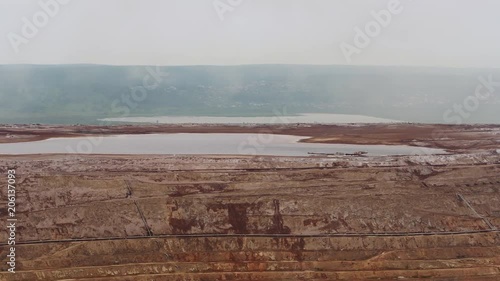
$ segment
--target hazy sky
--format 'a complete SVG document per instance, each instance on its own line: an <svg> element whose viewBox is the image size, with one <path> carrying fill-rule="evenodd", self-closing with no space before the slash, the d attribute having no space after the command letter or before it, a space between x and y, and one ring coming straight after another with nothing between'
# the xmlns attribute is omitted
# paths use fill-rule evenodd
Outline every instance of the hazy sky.
<svg viewBox="0 0 500 281"><path fill-rule="evenodd" d="M128 65L193 65L263 64L269 63L306 64L415 65L463 67L500 67L500 0L401 0L396 13L388 12L392 18L383 25L371 23L373 37L362 45L355 45L355 27L362 29L374 19L371 11L387 10L389 5L397 5L390 0L71 0L0 0L0 64L13 63L57 64L62 63L84 63ZM344 43L358 50L347 59L340 46ZM47 11L55 11L46 17L41 3L51 3ZM219 14L214 6L220 7ZM70 2L64 4L52 1Z"/></svg>

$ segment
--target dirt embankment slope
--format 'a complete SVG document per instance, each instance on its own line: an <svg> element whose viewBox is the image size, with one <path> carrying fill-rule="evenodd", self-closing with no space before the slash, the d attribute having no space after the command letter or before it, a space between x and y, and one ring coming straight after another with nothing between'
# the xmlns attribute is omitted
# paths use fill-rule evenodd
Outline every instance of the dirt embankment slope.
<svg viewBox="0 0 500 281"><path fill-rule="evenodd" d="M18 281L89 280L97 281L230 280L288 281L303 280L454 280L500 280L500 163L500 156L492 154L352 158L216 156L106 156L62 155L6 156L0 159L0 169L3 175L6 167L16 167L18 176L18 265L16 274L0 273L0 280ZM7 231L1 230L0 241L6 241ZM0 256L6 257L6 247L2 245ZM5 199L5 190L1 189L0 196Z"/></svg>

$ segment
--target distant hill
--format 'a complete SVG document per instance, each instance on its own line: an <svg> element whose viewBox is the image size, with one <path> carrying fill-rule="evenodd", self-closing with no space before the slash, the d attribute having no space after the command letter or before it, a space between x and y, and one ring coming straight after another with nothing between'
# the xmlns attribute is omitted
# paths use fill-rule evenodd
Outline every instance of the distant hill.
<svg viewBox="0 0 500 281"><path fill-rule="evenodd" d="M97 123L97 119L105 117L170 115L272 116L274 109L280 110L285 106L288 113L303 113L322 112L364 115L415 122L454 123L459 113L451 112L444 119L442 115L456 104L463 104L468 96L473 94L479 84L478 77L492 75L494 81L500 81L500 69L451 69L441 68L283 65L213 66L181 66L159 67L159 71L169 76L160 76L161 82L155 86L155 80L146 66L58 65L2 65L0 69L0 123ZM500 88L488 99L480 102L475 110L468 111L459 119L465 122L500 123ZM147 90L132 87L142 86L145 79L151 87ZM150 70L158 71L153 65Z"/></svg>

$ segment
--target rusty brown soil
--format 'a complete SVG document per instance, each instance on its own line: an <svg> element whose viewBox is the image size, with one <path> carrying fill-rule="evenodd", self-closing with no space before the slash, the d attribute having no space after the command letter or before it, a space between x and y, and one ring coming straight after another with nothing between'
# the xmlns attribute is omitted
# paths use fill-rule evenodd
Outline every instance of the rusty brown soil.
<svg viewBox="0 0 500 281"><path fill-rule="evenodd" d="M373 125L361 126L288 126L271 128L277 133L314 136L307 141L333 142L350 139L353 143L402 143L448 148L460 151L447 155L353 157L349 156L321 157L120 155L0 155L0 173L5 179L8 167L17 170L17 261L15 274L6 273L7 233L5 228L0 229L0 281L53 281L57 280L112 281L205 281L402 280L500 281L500 156L494 149L498 149L498 126ZM166 126L68 127L40 127L29 128L1 128L2 134L26 139L93 134L179 132L213 132L215 128ZM217 132L263 132L267 127L221 126ZM6 188L0 188L0 221L6 222ZM438 139L431 137L436 128L447 133Z"/></svg>
<svg viewBox="0 0 500 281"><path fill-rule="evenodd" d="M184 125L157 124L153 125L131 125L97 126L32 125L0 125L0 143L21 142L40 140L57 137L72 137L94 135L134 134L169 133L265 133L305 136L304 142L331 143L360 144L410 145L414 146L438 148L454 151L465 151L498 148L500 143L500 125L444 125L422 124L389 124L325 125L303 124L269 125Z"/></svg>

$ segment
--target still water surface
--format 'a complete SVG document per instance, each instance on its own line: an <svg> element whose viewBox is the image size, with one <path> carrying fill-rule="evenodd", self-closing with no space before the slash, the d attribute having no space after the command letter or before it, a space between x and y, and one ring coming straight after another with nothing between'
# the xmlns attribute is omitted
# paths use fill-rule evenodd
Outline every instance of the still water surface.
<svg viewBox="0 0 500 281"><path fill-rule="evenodd" d="M51 153L83 153L106 154L228 154L294 156L306 156L310 153L352 153L358 151L366 151L370 155L396 155L419 154L431 154L446 153L441 149L419 148L405 146L330 144L299 143L298 140L306 138L300 136L261 134L210 134L180 133L178 134L119 135L102 137L55 138L39 141L20 143L0 144L0 154L28 154Z"/></svg>

